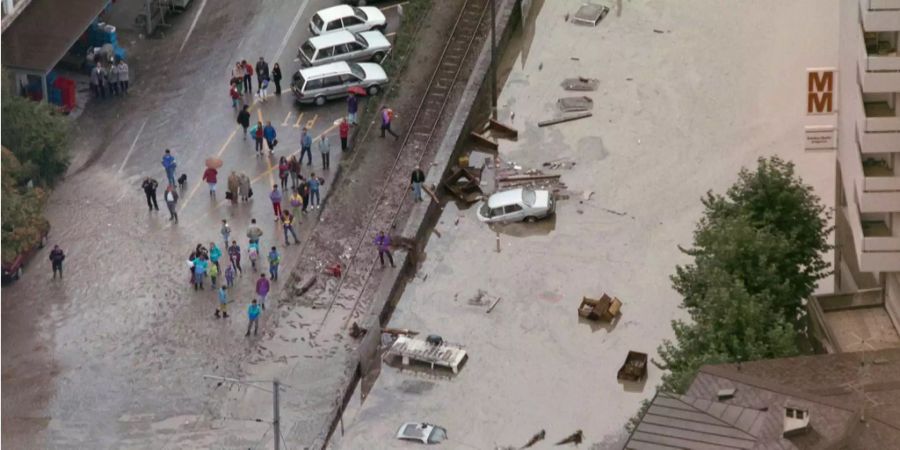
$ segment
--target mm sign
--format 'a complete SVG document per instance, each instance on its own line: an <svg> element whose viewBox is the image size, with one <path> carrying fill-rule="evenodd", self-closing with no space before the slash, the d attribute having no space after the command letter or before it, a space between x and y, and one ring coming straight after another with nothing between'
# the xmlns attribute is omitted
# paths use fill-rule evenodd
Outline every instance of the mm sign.
<svg viewBox="0 0 900 450"><path fill-rule="evenodd" d="M819 69L807 69L807 84L808 88L807 99L807 114L811 115L822 114L830 114L836 112L835 103L836 71L832 68L821 68Z"/></svg>

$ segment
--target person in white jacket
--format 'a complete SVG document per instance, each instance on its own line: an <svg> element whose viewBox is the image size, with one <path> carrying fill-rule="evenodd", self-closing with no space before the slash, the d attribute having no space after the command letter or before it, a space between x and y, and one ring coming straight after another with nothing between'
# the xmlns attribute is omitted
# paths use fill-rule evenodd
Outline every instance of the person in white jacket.
<svg viewBox="0 0 900 450"><path fill-rule="evenodd" d="M129 66L125 61L120 59L117 65L118 75L119 88L120 94L127 94L129 85Z"/></svg>

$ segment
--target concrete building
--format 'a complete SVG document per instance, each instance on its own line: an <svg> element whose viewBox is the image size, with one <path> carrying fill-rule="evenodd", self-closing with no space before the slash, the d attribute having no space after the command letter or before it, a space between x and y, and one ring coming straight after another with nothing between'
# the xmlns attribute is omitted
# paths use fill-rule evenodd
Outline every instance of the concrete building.
<svg viewBox="0 0 900 450"><path fill-rule="evenodd" d="M837 135L837 202L836 215L835 290L839 296L821 297L823 309L833 311L828 320L837 347L832 351L870 349L898 345L896 329L900 329L900 166L900 58L897 49L900 26L900 0L845 0L840 2L840 40L836 108L838 112ZM845 308L867 306L859 311ZM868 335L857 339L860 330Z"/></svg>
<svg viewBox="0 0 900 450"><path fill-rule="evenodd" d="M21 12L32 0L3 0L0 4L0 9L2 9L2 31L6 30L8 26L12 23Z"/></svg>

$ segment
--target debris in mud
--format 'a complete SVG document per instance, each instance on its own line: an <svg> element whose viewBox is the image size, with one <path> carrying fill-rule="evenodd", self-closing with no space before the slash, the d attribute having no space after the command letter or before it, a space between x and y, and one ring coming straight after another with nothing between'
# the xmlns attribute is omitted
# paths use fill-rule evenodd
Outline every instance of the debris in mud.
<svg viewBox="0 0 900 450"><path fill-rule="evenodd" d="M565 90L576 91L595 91L598 87L599 83L599 79L595 79L583 77L579 77L575 78L568 78L564 80L561 85Z"/></svg>
<svg viewBox="0 0 900 450"><path fill-rule="evenodd" d="M395 337L401 335L411 336L415 336L419 334L419 332L414 331L407 329L393 328L387 327L382 329L383 334L388 334Z"/></svg>
<svg viewBox="0 0 900 450"><path fill-rule="evenodd" d="M587 96L577 96L573 97L565 97L557 99L557 105L562 112L570 112L587 111L593 109L593 100Z"/></svg>
<svg viewBox="0 0 900 450"><path fill-rule="evenodd" d="M298 297L304 295L315 283L318 278L314 275L305 282L301 283L295 283L294 288L293 296Z"/></svg>
<svg viewBox="0 0 900 450"><path fill-rule="evenodd" d="M592 3L584 3L575 13L572 19L572 23L580 25L593 26L597 26L609 12L609 8L603 5Z"/></svg>
<svg viewBox="0 0 900 450"><path fill-rule="evenodd" d="M541 166L551 169L572 169L576 164L576 162L572 161L568 158L561 158L555 160L544 162Z"/></svg>
<svg viewBox="0 0 900 450"><path fill-rule="evenodd" d="M578 445L582 443L584 436L582 430L577 430L577 431L564 439L556 443L555 445L559 445L572 444Z"/></svg>
<svg viewBox="0 0 900 450"><path fill-rule="evenodd" d="M341 278L342 274L342 267L340 263L335 264L330 266L326 266L323 272L332 276L336 278Z"/></svg>
<svg viewBox="0 0 900 450"><path fill-rule="evenodd" d="M488 309L485 313L490 314L497 305L502 299L502 297L498 297L494 302Z"/></svg>
<svg viewBox="0 0 900 450"><path fill-rule="evenodd" d="M613 210L605 208L600 208L604 211L620 216L625 216L628 214L624 212L620 212Z"/></svg>
<svg viewBox="0 0 900 450"><path fill-rule="evenodd" d="M468 304L474 306L486 306L491 302L485 298L487 293L483 290L479 289L474 296L467 301Z"/></svg>
<svg viewBox="0 0 900 450"><path fill-rule="evenodd" d="M483 193L480 187L480 182L482 169L462 167L456 167L442 183L446 189L459 199L465 202L471 203L477 201L482 197Z"/></svg>
<svg viewBox="0 0 900 450"><path fill-rule="evenodd" d="M584 191L582 194L582 202L585 201L589 201L593 195L594 193L594 191Z"/></svg>
<svg viewBox="0 0 900 450"><path fill-rule="evenodd" d="M415 423L412 422L401 425L396 434L397 439L414 441L428 444L439 443L447 439L447 432L445 428L435 425L427 423Z"/></svg>
<svg viewBox="0 0 900 450"><path fill-rule="evenodd" d="M586 112L587 113L582 113L559 117L538 122L538 127L543 127L553 125L570 121L584 119L592 116L592 113Z"/></svg>
<svg viewBox="0 0 900 450"><path fill-rule="evenodd" d="M584 297L578 309L578 316L591 320L612 322L620 314L622 303L617 297L611 297L604 293L599 299Z"/></svg>
<svg viewBox="0 0 900 450"><path fill-rule="evenodd" d="M522 448L521 446L522 449L531 447L538 442L545 439L546 435L545 430L542 429L539 433L535 434Z"/></svg>
<svg viewBox="0 0 900 450"><path fill-rule="evenodd" d="M367 333L367 329L360 327L355 320L352 324L350 332L350 336L355 339L358 339L362 337Z"/></svg>
<svg viewBox="0 0 900 450"><path fill-rule="evenodd" d="M433 339L426 340L404 336L398 336L386 354L385 357L400 357L404 366L409 365L412 360L430 365L433 370L436 365L450 368L454 373L458 373L459 365L467 358L467 352L459 345L447 343L442 338L439 345L432 344Z"/></svg>

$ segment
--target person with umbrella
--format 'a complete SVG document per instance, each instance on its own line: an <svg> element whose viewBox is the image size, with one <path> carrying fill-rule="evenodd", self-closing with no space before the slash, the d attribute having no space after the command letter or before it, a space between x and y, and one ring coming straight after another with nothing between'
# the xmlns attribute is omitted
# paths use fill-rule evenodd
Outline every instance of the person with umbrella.
<svg viewBox="0 0 900 450"><path fill-rule="evenodd" d="M356 90L352 88L349 91L349 95L347 100L348 114L348 120L351 125L355 125L359 123L357 121L358 103L358 99L356 96Z"/></svg>
<svg viewBox="0 0 900 450"><path fill-rule="evenodd" d="M217 173L216 167L221 167L221 160L214 158L208 158L206 162L207 168L204 173L202 177L204 181L208 182L211 197L215 199L215 190L217 182Z"/></svg>

